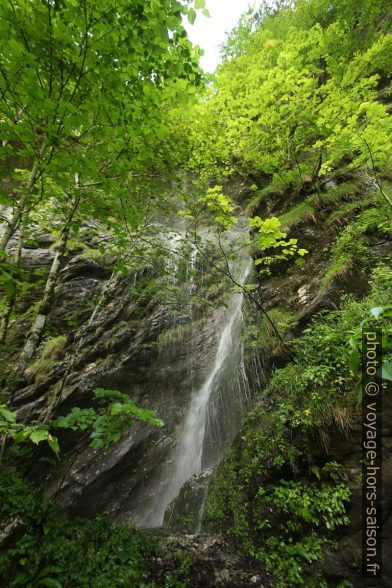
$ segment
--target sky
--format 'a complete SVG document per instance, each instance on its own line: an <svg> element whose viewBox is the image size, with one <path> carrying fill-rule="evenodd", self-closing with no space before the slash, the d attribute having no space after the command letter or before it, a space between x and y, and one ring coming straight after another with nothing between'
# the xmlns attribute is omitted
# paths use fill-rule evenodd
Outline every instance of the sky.
<svg viewBox="0 0 392 588"><path fill-rule="evenodd" d="M208 72L213 73L218 65L220 56L219 45L224 42L226 37L225 33L231 31L237 23L242 13L247 10L249 5L259 5L261 1L255 0L206 0L206 7L210 13L211 18L206 18L199 11L194 25L184 22L190 39L193 43L198 45L205 51L205 55L201 58L201 65L204 70Z"/></svg>

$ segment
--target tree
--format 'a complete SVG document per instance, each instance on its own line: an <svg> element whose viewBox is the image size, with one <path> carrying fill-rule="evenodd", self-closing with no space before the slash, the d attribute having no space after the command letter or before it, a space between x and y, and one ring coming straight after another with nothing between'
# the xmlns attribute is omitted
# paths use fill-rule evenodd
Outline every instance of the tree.
<svg viewBox="0 0 392 588"><path fill-rule="evenodd" d="M374 3L345 1L341 3L333 3L322 0L311 2L299 0L285 3L279 10L265 11L257 27L244 16L239 26L228 39L223 61L214 89L194 113L201 121L192 136L190 168L209 168L211 178L237 174L257 179L253 209L268 194L293 190L308 194L319 191L324 174L348 162L353 166L372 166L364 138L368 143L378 169L390 166L387 146L392 136L391 120L385 103L390 70L391 37L383 14L388 13L386 0L380 0ZM381 104L378 99L380 90L384 96Z"/></svg>
<svg viewBox="0 0 392 588"><path fill-rule="evenodd" d="M135 159L151 156L151 137L156 138L165 131L159 124L159 109L161 90L175 92L180 89L185 91L190 80L194 81L199 75L196 58L187 39L180 18L187 7L175 0L163 3L122 0L107 0L97 3L88 0L48 1L31 3L26 0L11 0L2 5L0 32L3 40L0 54L1 130L4 149L3 162L12 157L30 164L29 175L23 183L13 182L13 193L3 199L3 203L13 205L13 213L6 226L0 241L0 249L5 248L27 208L34 204L34 190L43 175L53 175L57 182L65 170L80 174L80 161L75 156L76 151L82 151L83 172L93 176L102 173L94 159L94 149L104 136L112 135L113 150L107 155L116 157L125 150ZM150 141L140 149L140 141L147 137Z"/></svg>
<svg viewBox="0 0 392 588"><path fill-rule="evenodd" d="M23 0L11 1L0 9L3 43L0 52L1 131L4 146L3 167L14 171L9 174L12 189L2 193L2 203L13 207L0 239L0 249L4 250L18 227L28 224L32 209L48 206L55 196L59 208L67 208L62 213L61 237L38 311L21 357L20 368L23 372L41 337L51 305L62 258L66 252L69 235L75 228L74 216L95 218L113 227L116 222L136 224L138 215L129 190L166 166L166 177L170 176L173 165L168 166L170 129L165 120L169 103L190 96L201 79L197 63L198 56L191 47L182 24L182 14L188 12L188 6L174 0L155 2L104 0L98 3L88 0L48 1L33 3ZM18 171L17 166L31 166Z"/></svg>

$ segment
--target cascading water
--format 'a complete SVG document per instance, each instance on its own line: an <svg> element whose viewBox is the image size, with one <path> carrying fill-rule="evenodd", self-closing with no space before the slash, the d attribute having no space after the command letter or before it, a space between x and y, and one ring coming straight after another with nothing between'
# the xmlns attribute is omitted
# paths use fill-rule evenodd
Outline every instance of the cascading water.
<svg viewBox="0 0 392 588"><path fill-rule="evenodd" d="M103 343L105 347L110 342L110 349L125 346L118 369L110 363L110 371L99 372L99 384L103 386L106 378L130 395L137 405L156 412L165 424L159 428L137 421L127 435L109 452L85 452L74 465L61 491L61 499L65 505L79 504L91 514L105 508L113 520L142 528L163 526L174 531L193 532L199 530L209 483L216 467L236 435L250 406L251 390L263 384L263 367L253 360L251 350L244 355L244 322L242 314L243 293L241 288L234 290L228 279L217 284L216 264L223 263L222 250L207 231L191 244L186 230L157 227L157 236L164 252L166 264L154 273L147 271L138 276L140 300L137 296L121 312L121 322ZM225 237L231 274L237 284L245 284L251 269L251 259L246 252L247 230L244 225ZM128 301L128 280L115 290Z"/></svg>
<svg viewBox="0 0 392 588"><path fill-rule="evenodd" d="M198 475L219 460L224 449L225 433L219 425L226 422L217 413L218 404L229 404L229 412L236 412L235 418L240 419L249 391L244 365L243 348L241 334L243 323L242 310L243 292L236 292L231 295L224 321L215 358L204 382L198 390L194 393L172 456L170 478L166 480L156 495L154 505L143 522L144 526L162 526L168 506L176 499L185 483L193 477ZM238 259L233 270L237 283L244 285L251 270L251 258L243 253ZM191 262L193 270L196 257L194 253ZM199 519L202 513L203 504L200 504Z"/></svg>

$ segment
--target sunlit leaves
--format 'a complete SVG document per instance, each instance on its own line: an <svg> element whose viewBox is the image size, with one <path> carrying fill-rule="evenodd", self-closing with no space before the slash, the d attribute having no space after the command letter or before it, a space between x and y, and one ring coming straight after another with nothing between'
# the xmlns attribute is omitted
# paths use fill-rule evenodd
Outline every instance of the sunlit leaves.
<svg viewBox="0 0 392 588"><path fill-rule="evenodd" d="M194 9L190 9L188 13L188 20L190 24L194 24L196 17L196 13Z"/></svg>
<svg viewBox="0 0 392 588"><path fill-rule="evenodd" d="M194 133L191 166L213 169L214 177L235 172L244 174L267 175L279 190L303 188L304 178L311 177L322 155L319 177L348 159L353 159L353 165L371 166L369 148L372 153L377 168L390 168L389 146L392 135L392 124L384 98L381 104L377 99L377 87L387 84L391 71L391 35L380 15L387 9L385 0L379 0L372 9L362 4L359 12L351 0L339 3L330 10L324 1L303 2L298 0L293 11L289 7L271 16L265 14L257 31L252 14L244 15L238 26L229 37L223 52L224 64L220 66L214 95L197 109L193 116L198 117L198 133Z"/></svg>
<svg viewBox="0 0 392 588"><path fill-rule="evenodd" d="M255 265L261 266L266 273L270 273L270 266L279 261L284 261L295 256L299 256L298 261L305 256L308 252L306 249L298 248L298 239L286 239L287 235L281 229L281 223L278 218L274 217L263 220L257 216L249 220L249 226L258 230L251 242L256 252L263 252L263 256L255 260Z"/></svg>
<svg viewBox="0 0 392 588"><path fill-rule="evenodd" d="M192 20L195 10L188 11L188 5L172 0L165 2L157 1L103 0L98 3L87 0L68 0L63 3L32 3L27 0L19 0L14 4L2 4L0 11L0 32L2 39L0 89L2 96L0 126L1 139L14 145L14 155L23 157L31 165L31 158L38 158L40 174L68 192L72 187L74 174L78 173L84 183L99 182L103 184L106 176L116 176L118 186L131 168L135 177L166 164L171 155L167 145L172 130L163 123L170 107L179 99L185 103L185 97L194 94L194 84L201 83L197 54L186 37L181 14L187 12ZM15 178L16 188L22 197L29 182L29 173L23 177ZM53 196L47 183L47 189L40 194L41 200ZM86 198L85 213L95 200ZM29 204L36 202L35 193L32 189ZM128 197L123 200L122 209L131 195L128 185ZM92 217L98 213L93 206L89 212ZM32 178L34 187L39 177L38 173ZM116 194L110 194L115 209Z"/></svg>
<svg viewBox="0 0 392 588"><path fill-rule="evenodd" d="M225 229L229 229L232 225L237 223L237 218L233 215L234 207L229 197L224 194L223 195L222 186L215 186L207 190L206 194L200 197L199 200L200 204L205 207L208 212L213 215L214 220L217 225Z"/></svg>

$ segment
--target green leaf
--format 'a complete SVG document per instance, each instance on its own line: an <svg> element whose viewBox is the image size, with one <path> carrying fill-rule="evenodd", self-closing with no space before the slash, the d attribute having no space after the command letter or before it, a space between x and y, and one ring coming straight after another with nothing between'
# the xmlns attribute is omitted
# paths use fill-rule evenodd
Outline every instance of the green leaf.
<svg viewBox="0 0 392 588"><path fill-rule="evenodd" d="M195 8L198 9L204 9L205 7L205 0L195 0Z"/></svg>
<svg viewBox="0 0 392 588"><path fill-rule="evenodd" d="M30 434L30 439L33 443L37 444L48 439L49 435L49 433L47 429L37 429Z"/></svg>
<svg viewBox="0 0 392 588"><path fill-rule="evenodd" d="M359 368L360 362L360 358L359 353L357 349L353 349L349 357L349 368L351 372L355 379L358 375Z"/></svg>
<svg viewBox="0 0 392 588"><path fill-rule="evenodd" d="M39 580L39 586L41 586L47 588L62 588L62 584L61 584L56 580L52 578L44 578Z"/></svg>
<svg viewBox="0 0 392 588"><path fill-rule="evenodd" d="M48 441L49 446L51 449L58 457L60 450L57 438L52 436L53 435L48 435L47 441Z"/></svg>
<svg viewBox="0 0 392 588"><path fill-rule="evenodd" d="M12 423L16 422L16 413L15 413L11 411L3 405L1 405L0 408L0 413L4 418L4 419L10 423Z"/></svg>
<svg viewBox="0 0 392 588"><path fill-rule="evenodd" d="M195 21L196 17L196 13L195 10L191 8L188 13L188 19L189 23L193 25Z"/></svg>

